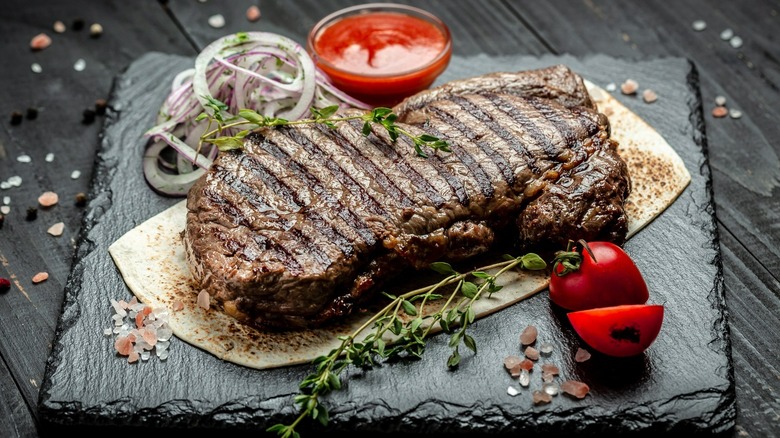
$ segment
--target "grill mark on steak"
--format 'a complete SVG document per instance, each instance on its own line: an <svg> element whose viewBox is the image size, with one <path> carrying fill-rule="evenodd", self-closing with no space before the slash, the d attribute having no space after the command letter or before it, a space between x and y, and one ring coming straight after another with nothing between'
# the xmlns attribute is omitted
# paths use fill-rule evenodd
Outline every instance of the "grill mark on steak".
<svg viewBox="0 0 780 438"><path fill-rule="evenodd" d="M323 125L317 125L319 131L330 138L336 144L343 149L352 157L352 161L358 164L381 184L385 192L403 207L410 207L415 206L413 202L388 176L382 168L369 158L364 155L360 147L358 147L338 131Z"/></svg>
<svg viewBox="0 0 780 438"><path fill-rule="evenodd" d="M296 275L301 274L303 270L302 266L286 248L258 233L254 235L254 240L260 249L272 251L280 260L280 262ZM230 217L235 218L238 224L251 229L251 225L240 208L227 198L213 190L205 190L204 194L221 212ZM236 254L247 245L235 239L229 237L229 234L224 233L220 239L226 242L226 246L233 247ZM242 251L245 259L250 260Z"/></svg>
<svg viewBox="0 0 780 438"><path fill-rule="evenodd" d="M540 146L544 152L548 160L555 158L560 150L555 145L542 130L539 125L520 110L516 105L512 105L500 96L493 94L484 95L498 108L507 114L517 123L521 126L523 130L531 136L537 146Z"/></svg>
<svg viewBox="0 0 780 438"><path fill-rule="evenodd" d="M366 139L389 160L408 178L418 191L423 193L432 204L437 208L439 208L444 205L446 201L426 179L422 177L418 171L406 160L405 156L399 154L397 150L374 136L367 136ZM357 121L349 121L348 124L352 129L362 134L362 124Z"/></svg>
<svg viewBox="0 0 780 438"><path fill-rule="evenodd" d="M274 211L271 207L261 199L260 193L245 184L231 171L223 167L218 166L216 174L221 181L244 198L258 212ZM294 227L294 222L277 217L274 218L276 222L280 224L281 228L294 235L295 240L283 240L291 244L300 243L304 248L304 253L308 253L314 255L317 262L321 267L325 268L331 264L332 260L309 236L304 234L298 229ZM247 216L242 209L238 208L238 212L242 215L247 224L247 226L255 232L260 233L261 230L257 230L246 220ZM285 246L281 242L274 240L279 246L285 248L285 250L290 256L295 257L295 253Z"/></svg>
<svg viewBox="0 0 780 438"><path fill-rule="evenodd" d="M494 163L500 171L506 182L511 186L514 181L514 174L509 164L504 157L498 153L484 140L478 140L476 143L482 150ZM499 128L495 120L488 114L484 112L471 101L460 96L453 96L450 100L458 105L472 116L486 125L494 132ZM461 131L472 140L478 136L472 130L463 124L461 124L465 129Z"/></svg>
<svg viewBox="0 0 780 438"><path fill-rule="evenodd" d="M355 212L347 208L329 191L324 186L320 180L296 160L267 137L259 141L254 141L256 145L272 156L278 161L290 169L303 181L305 185L311 189L326 203L337 212L337 215L353 228L367 245L373 245L376 241L376 235L361 218L357 216ZM254 139L250 137L250 142Z"/></svg>
<svg viewBox="0 0 780 438"><path fill-rule="evenodd" d="M243 166L257 176L258 180L266 184L274 193L279 194L289 203L309 219L314 224L318 231L338 247L341 252L348 256L352 255L354 251L353 243L336 229L334 225L325 220L321 215L305 207L304 203L299 199L296 193L286 184L281 181L255 157L251 155L244 154L238 164Z"/></svg>
<svg viewBox="0 0 780 438"><path fill-rule="evenodd" d="M324 165L345 188L351 193L362 201L364 207L368 208L374 213L382 216L386 218L390 216L387 210L340 166L336 160L316 145L300 131L289 127L282 127L278 129L295 142L301 145L310 155L322 157L320 163Z"/></svg>
<svg viewBox="0 0 780 438"><path fill-rule="evenodd" d="M477 162L464 145L456 144L451 147L452 151L472 173L482 194L488 198L493 196L495 189L489 177L480 163ZM433 104L428 106L428 109L432 111L440 121L462 132L469 130L463 123L446 112L437 105ZM441 138L446 138L437 129L435 135Z"/></svg>
<svg viewBox="0 0 780 438"><path fill-rule="evenodd" d="M469 196L462 182L456 176L451 173L443 161L442 157L438 154L429 154L427 158L428 162L441 177L445 180L457 197L459 202L464 206L468 206L470 202ZM422 129L433 135L437 135L441 138L441 133L437 132L428 122ZM405 143L406 147L414 148L414 144L405 137L399 137L397 141Z"/></svg>
<svg viewBox="0 0 780 438"><path fill-rule="evenodd" d="M561 111L547 102L543 102L536 98L532 98L527 101L548 120L559 132L567 144L575 144L579 147L579 142L578 138L582 136L588 136L593 135L598 132L599 128L597 124L591 118L589 113L582 109L577 107L570 108L571 113L577 117L565 117Z"/></svg>

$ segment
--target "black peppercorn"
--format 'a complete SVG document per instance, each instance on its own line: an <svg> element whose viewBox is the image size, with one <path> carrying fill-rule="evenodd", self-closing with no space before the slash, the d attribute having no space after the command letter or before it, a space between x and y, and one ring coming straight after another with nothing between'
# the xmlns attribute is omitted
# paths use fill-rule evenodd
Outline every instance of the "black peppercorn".
<svg viewBox="0 0 780 438"><path fill-rule="evenodd" d="M79 207L81 207L85 206L87 202L87 197L82 191L75 196L75 205Z"/></svg>
<svg viewBox="0 0 780 438"><path fill-rule="evenodd" d="M101 115L101 116L105 114L107 106L107 101L104 99L97 99L95 102L95 112L97 115Z"/></svg>
<svg viewBox="0 0 780 438"><path fill-rule="evenodd" d="M38 115L38 110L35 108L31 107L27 109L26 113L26 117L28 120L32 120L36 119Z"/></svg>
<svg viewBox="0 0 780 438"><path fill-rule="evenodd" d="M26 213L26 220L31 221L36 220L38 211L36 207L28 207Z"/></svg>
<svg viewBox="0 0 780 438"><path fill-rule="evenodd" d="M90 109L85 109L82 114L82 123L86 124L90 124L94 122L96 114L94 110Z"/></svg>
<svg viewBox="0 0 780 438"><path fill-rule="evenodd" d="M18 125L22 122L23 116L21 112L15 111L11 113L11 124L14 125Z"/></svg>
<svg viewBox="0 0 780 438"><path fill-rule="evenodd" d="M82 19L75 19L72 24L71 28L76 31L82 30L84 28L85 24L84 20Z"/></svg>

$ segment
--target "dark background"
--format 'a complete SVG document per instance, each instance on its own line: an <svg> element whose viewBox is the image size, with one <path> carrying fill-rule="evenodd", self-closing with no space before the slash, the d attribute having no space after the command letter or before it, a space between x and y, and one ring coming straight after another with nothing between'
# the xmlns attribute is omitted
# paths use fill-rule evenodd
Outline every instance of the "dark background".
<svg viewBox="0 0 780 438"><path fill-rule="evenodd" d="M337 1L150 1L5 1L0 16L0 46L4 60L0 73L0 181L19 174L23 180L21 187L0 191L0 196L10 196L12 210L0 230L0 276L12 279L12 289L0 295L0 436L36 436L52 431L38 427L37 401L78 239L81 234L84 209L74 204L76 193L88 193L96 153L100 143L101 118L85 125L82 113L110 93L113 79L131 62L151 50L193 57L200 48L222 35L240 30L259 30L281 33L302 42L306 32L321 16L353 2ZM733 436L776 436L780 428L780 361L778 357L780 289L777 278L780 204L774 196L780 181L780 169L777 115L780 47L777 43L780 2L754 0L737 2L557 1L543 2L495 1L443 1L414 2L440 16L452 28L456 55L563 54L582 56L599 53L631 60L670 56L690 58L699 72L722 258L736 384L738 416ZM39 212L36 221L25 221L25 212L42 192L53 189L61 196L58 207ZM726 96L729 107L743 111L742 119L714 118L709 114L717 95ZM30 51L29 40L42 31L53 38L51 47L39 52ZM38 109L37 117L12 126L10 113L30 108ZM743 46L735 48L718 36L727 27L743 39ZM250 24L243 15L250 4L259 4L264 18ZM227 24L222 30L209 27L207 18L216 13L224 14ZM58 239L46 234L46 228L62 220L66 231ZM42 270L50 274L48 281L34 286L29 279ZM100 22L104 31L99 38L90 38L88 26ZM59 19L69 28L61 35L52 31L52 24ZM690 23L704 19L708 28L697 33ZM84 59L87 68L79 72L72 68L77 59ZM31 164L16 161L23 153L32 156ZM84 30L72 29L76 20L84 20ZM44 72L35 74L30 67L36 61ZM54 162L45 162L44 155L54 153ZM81 171L79 179L70 178L73 170Z"/></svg>

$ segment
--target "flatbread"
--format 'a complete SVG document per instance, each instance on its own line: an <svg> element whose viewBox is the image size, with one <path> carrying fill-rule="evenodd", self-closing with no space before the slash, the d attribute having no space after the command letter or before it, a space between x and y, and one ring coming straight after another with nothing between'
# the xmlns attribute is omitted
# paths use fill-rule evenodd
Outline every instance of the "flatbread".
<svg viewBox="0 0 780 438"><path fill-rule="evenodd" d="M182 239L186 215L186 201L182 201L126 233L109 247L109 252L129 288L138 300L157 309L168 309L170 327L178 338L223 360L251 368L264 369L307 363L339 346L338 336L351 334L372 316L367 313L358 313L325 328L283 332L265 332L239 323L213 305L207 310L196 305L198 291L194 286L186 261ZM689 184L691 178L681 159L667 142L647 123L604 90L585 80L600 111L607 115L612 125L612 136L619 144L619 152L627 163L632 182L632 191L627 200L628 232L629 239L671 205ZM482 298L473 305L477 318L492 314L546 289L550 281L546 271L511 271L499 278L498 284L505 286L500 292ZM174 304L180 300L184 305L183 310L173 311ZM442 305L433 303L430 312ZM440 331L437 325L431 332Z"/></svg>

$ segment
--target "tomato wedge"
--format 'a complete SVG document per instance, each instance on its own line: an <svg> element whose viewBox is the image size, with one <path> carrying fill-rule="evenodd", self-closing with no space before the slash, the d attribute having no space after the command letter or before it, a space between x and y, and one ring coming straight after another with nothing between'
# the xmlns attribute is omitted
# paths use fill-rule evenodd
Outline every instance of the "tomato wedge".
<svg viewBox="0 0 780 438"><path fill-rule="evenodd" d="M660 305L637 304L639 305L623 305L570 312L567 316L574 329L585 343L595 350L610 356L621 357L635 356L642 353L654 342L661 329L664 313L664 307Z"/></svg>

